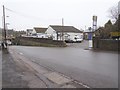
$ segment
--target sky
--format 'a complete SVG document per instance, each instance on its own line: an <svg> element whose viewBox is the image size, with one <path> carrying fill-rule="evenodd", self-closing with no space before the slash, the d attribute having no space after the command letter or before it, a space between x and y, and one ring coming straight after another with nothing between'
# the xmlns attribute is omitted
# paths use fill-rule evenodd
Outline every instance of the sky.
<svg viewBox="0 0 120 90"><path fill-rule="evenodd" d="M95 15L98 17L97 24L98 28L100 26L102 26L110 19L109 14L109 12L108 12L110 8L117 5L119 1L120 0L2 0L0 4L0 13L2 13L2 6L4 5L6 9L5 8L6 16L6 23L10 23L6 26L10 29L19 30L33 29L31 28L36 27L47 27L50 25L62 25L62 18L64 18L64 25L67 26L73 26L79 29L83 29L84 30L85 28L92 27L92 16ZM0 27L3 27L2 22L2 14L0 14Z"/></svg>

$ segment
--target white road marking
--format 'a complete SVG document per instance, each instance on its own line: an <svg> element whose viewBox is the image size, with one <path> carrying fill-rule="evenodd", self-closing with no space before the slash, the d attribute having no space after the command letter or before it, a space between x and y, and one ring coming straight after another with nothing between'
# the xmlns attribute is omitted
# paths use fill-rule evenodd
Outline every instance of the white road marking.
<svg viewBox="0 0 120 90"><path fill-rule="evenodd" d="M80 85L81 85L86 88L91 88L89 86L79 82L77 81L73 81L76 83Z"/></svg>

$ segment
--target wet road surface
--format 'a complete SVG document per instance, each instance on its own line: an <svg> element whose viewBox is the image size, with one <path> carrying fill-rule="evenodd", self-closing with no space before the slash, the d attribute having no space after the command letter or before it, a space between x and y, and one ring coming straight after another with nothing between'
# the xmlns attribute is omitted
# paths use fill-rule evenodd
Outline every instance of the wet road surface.
<svg viewBox="0 0 120 90"><path fill-rule="evenodd" d="M12 46L8 48L12 49L11 48L15 50L28 57L29 57L29 59L37 63L38 64L51 69L62 73L74 79L86 84L91 87L94 88L117 88L118 86L118 56L117 52L105 51L99 51L85 50L85 48L87 47L80 43L81 44L69 44L69 46L67 47L62 48L52 47L53 48L45 47L35 47L17 46Z"/></svg>
<svg viewBox="0 0 120 90"><path fill-rule="evenodd" d="M0 90L2 87L2 51L0 49Z"/></svg>

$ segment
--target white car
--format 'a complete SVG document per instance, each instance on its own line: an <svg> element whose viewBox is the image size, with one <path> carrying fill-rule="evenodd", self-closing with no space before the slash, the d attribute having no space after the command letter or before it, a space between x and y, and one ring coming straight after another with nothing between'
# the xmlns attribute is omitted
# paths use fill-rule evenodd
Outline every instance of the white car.
<svg viewBox="0 0 120 90"><path fill-rule="evenodd" d="M82 42L84 40L80 38L77 38L76 41L78 42Z"/></svg>

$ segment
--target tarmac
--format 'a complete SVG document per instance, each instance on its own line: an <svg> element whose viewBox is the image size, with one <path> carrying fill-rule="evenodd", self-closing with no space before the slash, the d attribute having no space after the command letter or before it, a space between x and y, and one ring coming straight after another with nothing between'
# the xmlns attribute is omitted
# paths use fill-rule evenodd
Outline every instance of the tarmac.
<svg viewBox="0 0 120 90"><path fill-rule="evenodd" d="M18 53L14 51L10 51L4 50L2 54L2 88L91 88L84 85L83 84L76 81L69 77L62 74L48 69L44 67L40 66L33 62L32 62L27 58L22 55L22 53Z"/></svg>

